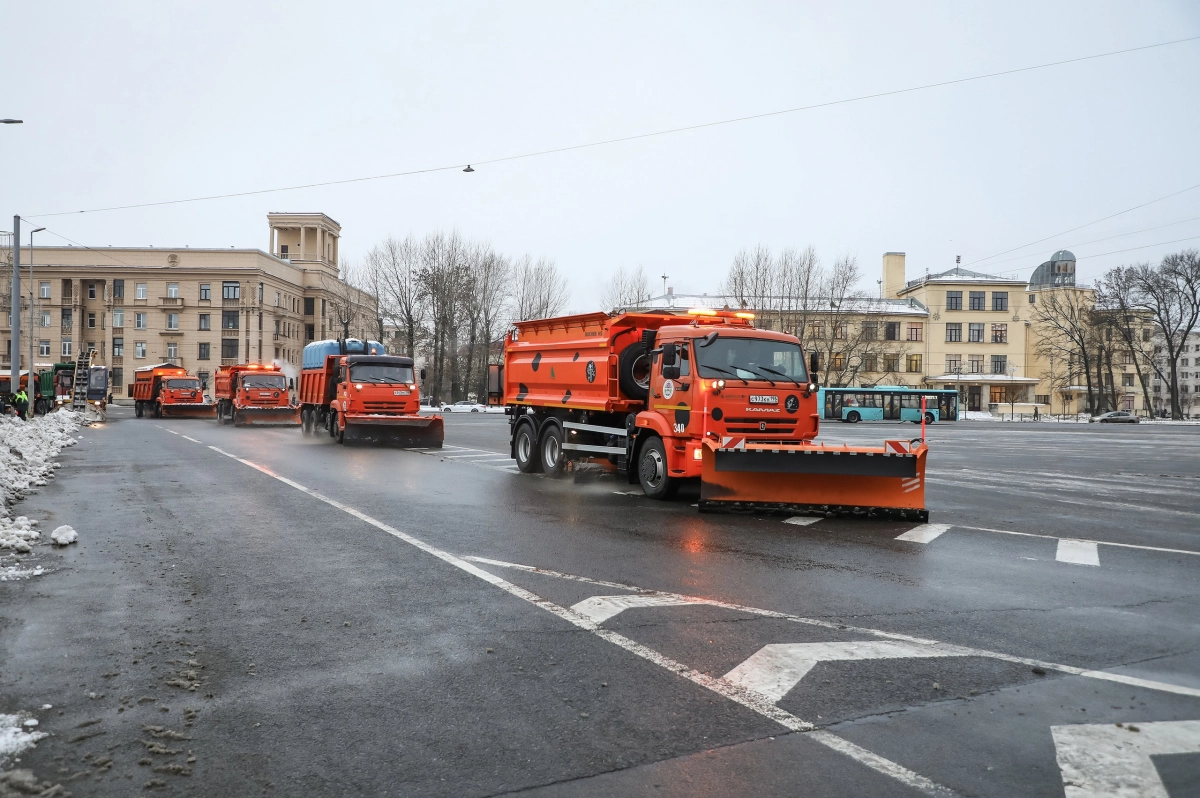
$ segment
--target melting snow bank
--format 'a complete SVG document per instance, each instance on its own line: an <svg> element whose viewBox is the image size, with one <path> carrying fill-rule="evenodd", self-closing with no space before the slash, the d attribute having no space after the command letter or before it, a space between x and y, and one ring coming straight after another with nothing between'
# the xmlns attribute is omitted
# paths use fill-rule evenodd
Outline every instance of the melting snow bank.
<svg viewBox="0 0 1200 798"><path fill-rule="evenodd" d="M40 539L37 523L23 516L11 517L10 507L38 486L45 485L59 464L53 461L64 447L75 445L78 441L71 435L85 422L80 413L61 410L27 422L8 416L0 416L0 523L0 551L12 550L18 553L27 553L31 550L30 542ZM65 526L74 541L75 531ZM10 577L15 575L0 571L0 576Z"/></svg>
<svg viewBox="0 0 1200 798"><path fill-rule="evenodd" d="M8 758L21 752L48 735L44 732L35 731L38 721L25 712L16 714L0 714L0 765L6 764Z"/></svg>

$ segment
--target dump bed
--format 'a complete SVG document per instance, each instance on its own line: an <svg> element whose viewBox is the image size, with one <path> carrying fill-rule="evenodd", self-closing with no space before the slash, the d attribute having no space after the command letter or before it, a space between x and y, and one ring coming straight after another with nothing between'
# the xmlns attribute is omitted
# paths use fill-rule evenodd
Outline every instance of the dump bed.
<svg viewBox="0 0 1200 798"><path fill-rule="evenodd" d="M143 401L150 401L156 398L156 381L161 378L168 377L191 377L185 369L169 364L163 364L158 366L149 366L140 368L135 371L135 381L133 385L133 395L136 400Z"/></svg>

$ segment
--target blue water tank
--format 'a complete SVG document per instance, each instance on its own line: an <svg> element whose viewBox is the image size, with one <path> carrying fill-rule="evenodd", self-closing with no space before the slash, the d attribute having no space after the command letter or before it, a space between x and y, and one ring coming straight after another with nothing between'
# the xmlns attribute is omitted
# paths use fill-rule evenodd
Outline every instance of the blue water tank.
<svg viewBox="0 0 1200 798"><path fill-rule="evenodd" d="M305 346L303 352L302 367L306 369L323 367L327 356L343 354L340 340L328 340L316 341ZM345 354L367 354L382 355L386 354L386 349L382 343L375 341L363 341L359 339L351 338L345 340Z"/></svg>

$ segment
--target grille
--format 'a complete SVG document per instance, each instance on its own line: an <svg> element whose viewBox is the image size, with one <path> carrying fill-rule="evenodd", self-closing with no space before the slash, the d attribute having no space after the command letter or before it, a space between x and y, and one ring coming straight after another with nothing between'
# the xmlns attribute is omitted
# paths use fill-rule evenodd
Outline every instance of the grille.
<svg viewBox="0 0 1200 798"><path fill-rule="evenodd" d="M365 410L375 412L404 412L406 403L400 402L383 401L381 402L363 402L363 406Z"/></svg>
<svg viewBox="0 0 1200 798"><path fill-rule="evenodd" d="M767 436L773 434L777 436L790 434L794 429L797 423L797 419L777 418L724 418L727 433ZM765 429L760 428L760 424L765 422Z"/></svg>

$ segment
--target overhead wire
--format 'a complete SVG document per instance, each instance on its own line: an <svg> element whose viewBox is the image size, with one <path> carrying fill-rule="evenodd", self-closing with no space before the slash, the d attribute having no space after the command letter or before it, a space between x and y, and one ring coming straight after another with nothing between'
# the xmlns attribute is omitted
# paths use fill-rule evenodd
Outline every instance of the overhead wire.
<svg viewBox="0 0 1200 798"><path fill-rule="evenodd" d="M971 76L778 110L578 144L488 159L383 174L194 197L31 215L32 219L86 213L97 213L218 200L411 176L498 163L544 156L739 123L954 85L1164 47L1200 40L1200 35L1180 39Z"/></svg>

